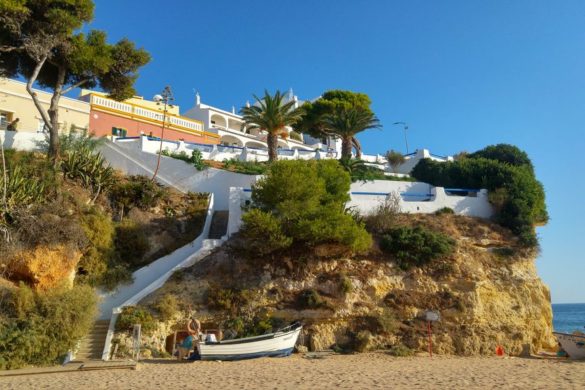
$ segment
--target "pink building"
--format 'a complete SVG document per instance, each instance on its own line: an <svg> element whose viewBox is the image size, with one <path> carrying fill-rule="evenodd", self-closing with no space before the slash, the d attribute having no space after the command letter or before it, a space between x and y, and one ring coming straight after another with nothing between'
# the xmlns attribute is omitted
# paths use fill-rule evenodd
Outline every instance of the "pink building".
<svg viewBox="0 0 585 390"><path fill-rule="evenodd" d="M120 102L108 98L103 94L91 91L82 91L80 99L88 102L90 106L89 131L99 136L112 136L136 137L143 134L161 137L163 118L162 106L158 105L154 102L137 97ZM197 120L180 116L178 105L168 109L165 119L164 139L173 140L183 140L189 142L208 144L219 144L219 138L217 134L205 131L203 123Z"/></svg>

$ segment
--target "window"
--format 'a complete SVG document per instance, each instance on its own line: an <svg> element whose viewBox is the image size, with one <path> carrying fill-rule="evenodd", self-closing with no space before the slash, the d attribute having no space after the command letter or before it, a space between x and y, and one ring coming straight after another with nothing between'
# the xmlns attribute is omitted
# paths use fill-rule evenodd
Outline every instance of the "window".
<svg viewBox="0 0 585 390"><path fill-rule="evenodd" d="M2 112L1 114L0 112L0 129L6 129L8 124L8 121L7 114Z"/></svg>

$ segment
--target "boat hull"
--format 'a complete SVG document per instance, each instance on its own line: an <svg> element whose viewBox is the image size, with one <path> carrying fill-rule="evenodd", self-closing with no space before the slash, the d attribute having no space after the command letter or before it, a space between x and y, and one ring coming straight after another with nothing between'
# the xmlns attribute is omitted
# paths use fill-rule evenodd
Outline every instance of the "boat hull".
<svg viewBox="0 0 585 390"><path fill-rule="evenodd" d="M239 360L263 357L282 357L289 356L292 352L297 339L302 328L300 327L287 332L277 333L268 335L235 340L229 340L217 343L207 343L198 345L198 350L201 360Z"/></svg>
<svg viewBox="0 0 585 390"><path fill-rule="evenodd" d="M562 333L553 332L554 336L556 337L564 351L568 354L569 358L574 359L585 359L585 336L581 335Z"/></svg>

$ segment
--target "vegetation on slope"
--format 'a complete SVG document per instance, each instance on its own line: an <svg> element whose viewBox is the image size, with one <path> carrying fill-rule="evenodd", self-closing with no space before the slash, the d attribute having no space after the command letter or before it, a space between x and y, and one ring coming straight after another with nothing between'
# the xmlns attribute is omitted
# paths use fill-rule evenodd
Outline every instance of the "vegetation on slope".
<svg viewBox="0 0 585 390"><path fill-rule="evenodd" d="M40 153L6 151L6 182L0 174L0 192L4 199L0 219L0 368L14 368L28 364L42 365L56 363L87 332L94 318L96 306L96 297L92 287L112 288L122 282L130 280L132 271L190 242L199 234L205 218L208 196L204 194L180 194L142 177L125 177L113 171L95 149L98 143L83 135L62 136L62 161L56 168Z"/></svg>
<svg viewBox="0 0 585 390"><path fill-rule="evenodd" d="M509 229L485 220L454 215L448 208L432 215L400 214L398 198L392 196L369 216L348 213L345 207L351 176L337 161L324 161L283 161L270 164L266 176L253 187L252 202L243 217L244 223L240 232L227 246L190 269L176 273L166 285L129 314L133 321L141 316L151 329L153 319L180 327L184 326L183 320L195 311L207 328L222 328L226 334L241 336L259 334L275 329L288 321L301 320L310 335L304 339L310 349L331 348L343 351L388 347L397 354L408 354L424 345L424 336L419 335L425 324L420 314L429 309L438 310L445 316L438 330L437 348L442 352L465 354L491 353L495 335L506 335L506 343L518 351L525 342L548 343L547 288L541 288L536 274L519 282L514 272L531 275L527 260L534 256L534 248L524 247ZM493 286L503 295L501 307L490 302ZM493 320L488 323L473 316L482 310ZM150 340L162 337L160 323ZM520 314L515 311L519 305L527 305ZM479 310L478 298L487 306ZM526 320L540 314L539 321ZM153 350L163 347L150 345Z"/></svg>
<svg viewBox="0 0 585 390"><path fill-rule="evenodd" d="M410 174L418 180L437 186L456 188L486 188L489 192L490 200L496 210L495 220L502 225L512 230L526 246L538 246L534 225L546 223L548 219L543 186L536 178L532 164L526 153L511 145L500 144L488 147L477 152L466 155L452 162L438 162L427 159L421 160Z"/></svg>
<svg viewBox="0 0 585 390"><path fill-rule="evenodd" d="M67 352L73 348L78 340L86 334L94 320L97 300L94 291L88 286L75 286L71 289L63 287L41 292L34 290L22 283L18 287L4 288L0 291L2 298L0 302L0 369L10 369L17 368L27 365L47 365L61 363Z"/></svg>
<svg viewBox="0 0 585 390"><path fill-rule="evenodd" d="M334 243L346 246L348 250L355 252L367 251L371 244L371 239L363 225L355 220L344 208L349 196L350 178L337 161L325 161L280 161L272 163L266 175L253 186L252 199L252 209L243 215L242 235L246 240L244 249L251 253L271 254L289 248L292 244L310 247L324 243Z"/></svg>

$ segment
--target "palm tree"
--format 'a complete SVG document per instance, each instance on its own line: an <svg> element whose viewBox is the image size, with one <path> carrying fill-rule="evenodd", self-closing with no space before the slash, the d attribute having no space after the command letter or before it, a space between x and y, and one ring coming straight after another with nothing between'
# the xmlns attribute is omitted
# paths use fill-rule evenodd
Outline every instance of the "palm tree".
<svg viewBox="0 0 585 390"><path fill-rule="evenodd" d="M279 135L287 134L285 127L292 125L298 121L302 115L300 110L294 108L295 102L291 100L285 103L283 102L285 95L277 90L274 95L270 95L266 89L264 97L260 98L253 94L253 96L257 103L251 106L242 107L240 111L243 117L244 122L243 127L247 127L248 130L257 129L267 132L267 140L269 159L271 162L277 160L277 144Z"/></svg>
<svg viewBox="0 0 585 390"><path fill-rule="evenodd" d="M353 145L358 146L355 142L355 135L365 130L382 127L377 117L371 112L358 107L353 107L349 108L343 107L339 107L331 113L327 114L323 117L322 124L325 131L339 136L342 140L342 159L351 159Z"/></svg>

